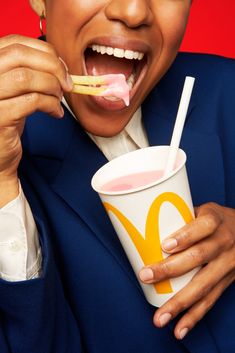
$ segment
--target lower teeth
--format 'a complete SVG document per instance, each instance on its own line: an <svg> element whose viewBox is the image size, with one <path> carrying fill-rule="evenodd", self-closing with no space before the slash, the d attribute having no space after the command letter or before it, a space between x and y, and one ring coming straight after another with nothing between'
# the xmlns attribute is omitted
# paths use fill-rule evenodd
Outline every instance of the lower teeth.
<svg viewBox="0 0 235 353"><path fill-rule="evenodd" d="M118 101L122 99L112 96L107 96L103 97L103 98L109 101Z"/></svg>
<svg viewBox="0 0 235 353"><path fill-rule="evenodd" d="M131 91L135 83L136 75L135 73L132 73L128 78L126 81L129 87L130 92ZM114 102L118 101L122 100L121 99L114 96L104 96L103 98L106 100Z"/></svg>
<svg viewBox="0 0 235 353"><path fill-rule="evenodd" d="M135 75L136 74L132 73L127 80L127 84L128 84L130 90L132 90L133 87L135 82Z"/></svg>

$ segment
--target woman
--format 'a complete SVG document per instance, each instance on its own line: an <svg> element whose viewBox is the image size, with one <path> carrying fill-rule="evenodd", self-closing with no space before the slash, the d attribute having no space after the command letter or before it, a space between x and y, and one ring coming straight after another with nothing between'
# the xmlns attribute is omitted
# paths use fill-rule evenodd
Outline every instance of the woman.
<svg viewBox="0 0 235 353"><path fill-rule="evenodd" d="M0 91L0 172L1 242L2 246L1 267L0 302L2 314L0 339L2 352L157 352L233 352L235 347L232 336L234 321L230 314L234 308L233 293L235 240L234 225L234 169L231 154L234 142L233 134L235 106L231 98L234 91L234 61L207 56L183 54L176 57L185 29L190 8L190 1L159 0L155 1L137 0L103 0L97 1L31 0L32 6L40 17L47 17L47 42L18 36L5 37L0 39L0 86L5 88ZM139 273L142 282L149 283L180 275L202 264L202 269L184 289L156 311L147 303L96 194L91 190L90 180L95 171L109 159L125 152L151 144L168 144L185 75L195 75L197 82L183 137L182 145L188 156L188 169L194 204L199 205L196 220L175 233L162 247L173 256L159 264L153 264ZM92 75L123 72L131 85L130 106L125 108L123 101L71 94L72 84L68 73L83 75ZM37 225L38 235L23 193L19 191L17 170L20 162L19 177ZM23 157L20 138L23 131ZM60 106L63 94L65 98L65 106ZM15 258L10 262L9 255L13 253Z"/></svg>

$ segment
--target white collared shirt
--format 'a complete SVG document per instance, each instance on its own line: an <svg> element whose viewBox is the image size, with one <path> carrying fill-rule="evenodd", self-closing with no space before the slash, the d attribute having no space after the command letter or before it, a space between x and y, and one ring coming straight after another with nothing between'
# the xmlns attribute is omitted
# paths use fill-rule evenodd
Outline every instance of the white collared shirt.
<svg viewBox="0 0 235 353"><path fill-rule="evenodd" d="M141 107L139 108L123 131L122 131L117 135L113 137L102 137L88 134L91 138L101 150L108 160L111 160L121 155L135 150L139 148L143 148L148 146L148 142L147 139L146 134L142 125Z"/></svg>
<svg viewBox="0 0 235 353"><path fill-rule="evenodd" d="M18 197L0 209L0 278L9 281L17 281L35 278L40 276L42 258L37 229L28 203L20 187L20 193ZM110 160L123 154L141 148L148 146L148 140L142 123L141 108L139 108L123 131L114 137L108 138L101 137L88 134L104 154L108 160ZM64 99L63 102L75 118L75 116Z"/></svg>
<svg viewBox="0 0 235 353"><path fill-rule="evenodd" d="M90 137L96 144L103 153L108 160L111 160L121 155L135 150L139 148L143 148L148 146L148 141L146 133L143 125L141 107L135 112L135 113L123 131L122 131L117 135L113 137L103 137L97 136L87 133ZM72 116L76 119L74 114L68 105L64 98L62 100L63 103L70 112Z"/></svg>

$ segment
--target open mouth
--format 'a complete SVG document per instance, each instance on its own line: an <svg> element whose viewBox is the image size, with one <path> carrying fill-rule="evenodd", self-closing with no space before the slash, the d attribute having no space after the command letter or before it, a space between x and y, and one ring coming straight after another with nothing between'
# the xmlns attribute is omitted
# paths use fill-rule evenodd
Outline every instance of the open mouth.
<svg viewBox="0 0 235 353"><path fill-rule="evenodd" d="M86 74L96 76L100 75L115 74L121 74L125 75L127 84L128 84L130 91L130 98L133 96L144 74L146 66L147 58L145 53L141 51L134 51L129 49L125 49L102 45L100 45L95 43L88 46L85 52L84 56L85 60L85 68ZM121 100L119 98L113 97L107 97L101 98L112 102L116 102Z"/></svg>

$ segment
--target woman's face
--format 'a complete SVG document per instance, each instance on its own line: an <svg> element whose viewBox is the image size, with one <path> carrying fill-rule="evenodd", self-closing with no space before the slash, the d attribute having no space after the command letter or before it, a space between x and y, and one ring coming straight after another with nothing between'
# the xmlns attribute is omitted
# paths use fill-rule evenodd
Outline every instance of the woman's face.
<svg viewBox="0 0 235 353"><path fill-rule="evenodd" d="M123 129L149 92L170 66L176 55L184 33L190 6L190 0L45 0L46 6L47 32L47 41L53 44L58 54L66 63L71 74L82 75L95 75L115 73L123 73L131 86L130 95L130 105L126 108L122 100L115 100L111 98L96 97L73 94L67 94L66 99L85 130L96 135L107 136L112 136L118 133Z"/></svg>

